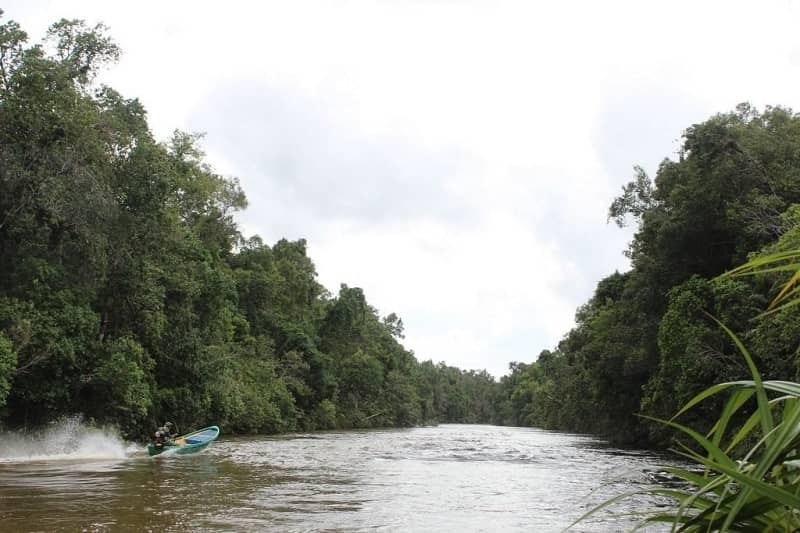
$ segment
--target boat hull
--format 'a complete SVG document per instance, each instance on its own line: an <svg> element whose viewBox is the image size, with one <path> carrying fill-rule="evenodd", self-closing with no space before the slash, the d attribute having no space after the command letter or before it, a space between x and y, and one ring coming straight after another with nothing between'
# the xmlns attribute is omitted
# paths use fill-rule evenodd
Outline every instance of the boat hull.
<svg viewBox="0 0 800 533"><path fill-rule="evenodd" d="M184 435L178 437L173 440L178 444L163 446L157 446L152 443L148 444L147 449L149 456L155 456L168 452L171 454L186 455L196 453L203 450L215 440L219 434L219 428L216 426L211 426L206 428Z"/></svg>

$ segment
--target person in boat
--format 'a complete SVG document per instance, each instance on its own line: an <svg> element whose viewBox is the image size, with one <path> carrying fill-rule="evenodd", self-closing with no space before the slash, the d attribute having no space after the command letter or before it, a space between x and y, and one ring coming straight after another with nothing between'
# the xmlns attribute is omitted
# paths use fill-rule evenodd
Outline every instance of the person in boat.
<svg viewBox="0 0 800 533"><path fill-rule="evenodd" d="M157 447L175 445L174 438L178 435L177 430L172 422L166 422L163 426L157 429L154 436L154 445Z"/></svg>

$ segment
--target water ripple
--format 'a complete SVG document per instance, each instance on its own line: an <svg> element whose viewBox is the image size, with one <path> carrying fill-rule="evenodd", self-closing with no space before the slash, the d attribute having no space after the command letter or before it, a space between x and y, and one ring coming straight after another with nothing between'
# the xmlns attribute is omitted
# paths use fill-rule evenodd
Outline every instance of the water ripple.
<svg viewBox="0 0 800 533"><path fill-rule="evenodd" d="M221 439L200 455L157 460L130 454L117 461L55 461L0 463L0 520L14 531L293 531L559 531L598 502L616 494L655 483L668 484L676 481L660 467L670 459L645 452L617 450L594 438L525 428L503 428L487 426L445 425L405 430L331 432L264 437ZM576 531L618 531L633 525L605 512L594 522L583 524ZM641 496L627 504L630 511L662 504Z"/></svg>

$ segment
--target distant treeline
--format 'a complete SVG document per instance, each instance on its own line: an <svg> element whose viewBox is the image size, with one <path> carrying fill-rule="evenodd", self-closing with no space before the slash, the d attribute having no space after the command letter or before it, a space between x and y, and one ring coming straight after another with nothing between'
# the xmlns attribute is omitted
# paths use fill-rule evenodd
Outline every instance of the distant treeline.
<svg viewBox="0 0 800 533"><path fill-rule="evenodd" d="M119 51L102 26L89 28L83 22L62 20L51 27L43 45L28 46L26 34L13 21L0 25L0 424L9 427L36 425L77 412L98 423L117 425L128 437L141 437L167 418L186 428L218 423L228 432L273 432L328 428L404 426L436 422L489 422L496 383L487 373L466 372L442 364L420 363L400 343L404 324L394 313L381 318L360 289L344 286L333 296L321 286L303 240L265 245L258 237L244 239L232 216L247 203L238 182L216 174L203 160L195 135L178 132L165 144L153 140L142 104L94 82L97 69L119 57Z"/></svg>
<svg viewBox="0 0 800 533"><path fill-rule="evenodd" d="M677 161L664 159L653 181L639 168L610 208L609 219L623 225L632 219L638 228L627 252L633 267L627 274L614 273L598 283L593 297L576 312L576 325L553 350L542 351L534 363L513 365L511 374L501 380L506 411L500 413L503 423L597 433L628 444L664 445L670 438L663 425L650 423L635 414L670 419L686 401L713 384L751 378L744 360L728 337L708 315L716 317L740 336L766 379L797 381L800 316L795 306L753 320L765 311L778 283L788 278L779 271L750 277L716 278L755 254L800 249L800 117L787 108L769 107L762 112L742 103L734 112L718 115L686 129ZM708 429L719 417L721 403L706 402L681 419L692 428Z"/></svg>

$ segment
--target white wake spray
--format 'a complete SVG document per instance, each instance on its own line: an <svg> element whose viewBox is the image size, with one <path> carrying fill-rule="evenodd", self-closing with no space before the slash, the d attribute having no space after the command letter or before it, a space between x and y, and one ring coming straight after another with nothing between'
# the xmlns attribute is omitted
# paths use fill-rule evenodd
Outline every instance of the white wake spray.
<svg viewBox="0 0 800 533"><path fill-rule="evenodd" d="M59 460L116 459L125 459L132 450L139 448L134 445L124 442L116 432L107 428L96 428L86 425L80 417L72 417L59 420L37 431L25 432L0 432L0 462L43 461Z"/></svg>

